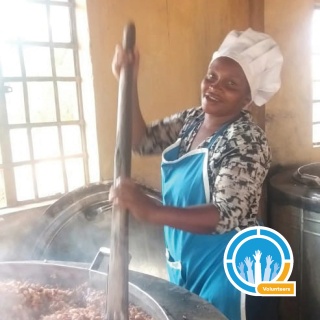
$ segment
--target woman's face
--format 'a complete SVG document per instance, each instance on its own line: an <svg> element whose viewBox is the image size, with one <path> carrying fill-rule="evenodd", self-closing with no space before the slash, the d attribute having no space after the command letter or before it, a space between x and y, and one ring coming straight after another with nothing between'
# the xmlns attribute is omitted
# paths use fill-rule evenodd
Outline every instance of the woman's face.
<svg viewBox="0 0 320 320"><path fill-rule="evenodd" d="M224 57L220 57L212 62L209 66L207 74L201 83L202 103L202 107L205 113L210 114L214 116L229 117L231 118L239 114L240 112L251 100L250 90L248 82L242 69L238 63L230 58Z"/></svg>

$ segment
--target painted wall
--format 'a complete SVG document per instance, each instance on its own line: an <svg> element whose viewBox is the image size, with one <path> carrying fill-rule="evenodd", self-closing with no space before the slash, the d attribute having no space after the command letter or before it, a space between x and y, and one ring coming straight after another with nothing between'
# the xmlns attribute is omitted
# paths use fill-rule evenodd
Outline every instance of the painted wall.
<svg viewBox="0 0 320 320"><path fill-rule="evenodd" d="M272 35L279 43L284 55L283 85L279 94L265 107L254 112L257 120L261 126L265 127L273 153L273 166L283 166L320 160L320 148L312 149L311 124L311 89L309 63L309 32L310 20L313 4L313 0L267 0L263 1L247 0L211 1L197 0L134 0L128 1L110 0L106 1L90 0L87 4L89 19L97 117L101 175L105 180L113 177L113 157L115 141L116 110L117 102L117 83L112 75L110 67L115 45L122 40L122 29L129 19L136 23L137 35L137 44L141 53L141 61L139 87L141 108L146 120L150 121L173 113L179 110L199 104L200 82L205 72L212 53L231 29L243 29L251 26L259 30L264 30ZM159 157L147 158L135 158L133 160L133 176L143 183L159 188L160 182Z"/></svg>
<svg viewBox="0 0 320 320"><path fill-rule="evenodd" d="M284 65L282 77L282 87L279 93L266 107L266 132L272 148L274 165L286 166L311 162L320 161L320 148L312 148L312 95L310 63L310 39L311 17L314 4L313 0L287 0L283 1L271 0L265 2L265 31L271 34L279 44L282 50L284 57Z"/></svg>
<svg viewBox="0 0 320 320"><path fill-rule="evenodd" d="M134 0L128 1L110 0L106 1L96 0L87 1L91 39L91 49L93 65L98 132L101 170L103 178L112 178L113 172L113 158L115 139L116 111L117 101L117 83L112 75L110 67L115 45L122 41L122 31L124 26L130 19L135 22L137 33L137 43L141 56L141 63L139 79L140 105L146 121L157 119L189 107L199 105L200 99L200 83L206 71L208 63L212 53L230 30L234 28L242 29L248 26L250 8L247 0L232 0L228 1L212 0L208 1L198 0ZM133 176L138 178L140 182L159 188L160 174L160 157L151 158L133 158Z"/></svg>

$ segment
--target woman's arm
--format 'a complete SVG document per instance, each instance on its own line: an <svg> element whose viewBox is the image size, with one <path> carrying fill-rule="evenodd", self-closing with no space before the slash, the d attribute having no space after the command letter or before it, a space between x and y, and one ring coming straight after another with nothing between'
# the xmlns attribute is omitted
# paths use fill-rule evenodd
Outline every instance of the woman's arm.
<svg viewBox="0 0 320 320"><path fill-rule="evenodd" d="M221 162L219 170L212 187L212 201L216 206L221 214L220 220L217 226L216 233L222 233L240 226L241 228L255 224L256 216L258 212L259 200L261 195L262 185L267 174L270 164L270 155L268 145L263 143L240 143L234 150L229 149L226 155Z"/></svg>
<svg viewBox="0 0 320 320"><path fill-rule="evenodd" d="M239 226L242 219L246 219L248 214L256 215L258 210L250 210L252 205L257 206L259 199L261 186L267 172L268 162L264 163L262 159L266 155L257 151L252 145L250 152L247 147L230 156L228 160L223 161L223 166L220 170L215 182L212 203L204 205L182 208L159 205L145 195L135 183L129 179L122 179L111 193L111 200L115 201L123 208L128 209L135 218L159 225L166 225L190 232L203 234L222 233L229 231Z"/></svg>
<svg viewBox="0 0 320 320"><path fill-rule="evenodd" d="M218 223L220 219L220 214L217 208L213 205L203 205L201 206L196 206L184 208L180 208L165 206L158 207L151 216L151 222L156 224L163 225L167 225L179 229L193 233L204 234L211 234L215 232Z"/></svg>
<svg viewBox="0 0 320 320"><path fill-rule="evenodd" d="M119 80L121 71L124 66L129 64L133 64L133 78L132 105L132 148L135 149L140 143L145 134L146 130L146 124L143 118L140 108L139 102L138 87L137 88L138 78L139 64L140 56L138 51L136 48L133 53L128 53L119 45L117 45L115 51L112 63L112 69L113 73L117 80Z"/></svg>
<svg viewBox="0 0 320 320"><path fill-rule="evenodd" d="M111 190L110 195L110 199L116 202L121 207L128 210L136 219L159 225L165 225L173 227L193 233L208 234L213 233L220 219L220 214L216 207L212 205L195 206L186 208L182 208L159 205L143 193L139 187L131 179L124 178L119 181L116 188Z"/></svg>

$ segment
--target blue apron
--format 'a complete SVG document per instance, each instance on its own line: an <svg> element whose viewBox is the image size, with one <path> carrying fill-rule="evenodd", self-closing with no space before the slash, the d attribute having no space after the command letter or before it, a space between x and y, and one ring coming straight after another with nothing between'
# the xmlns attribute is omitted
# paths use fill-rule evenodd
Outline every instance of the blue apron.
<svg viewBox="0 0 320 320"><path fill-rule="evenodd" d="M238 232L234 230L221 235L217 234L208 235L196 234L165 226L164 231L167 261L167 269L170 281L196 294L211 303L231 320L240 320L240 293L229 281L224 271L223 262L224 252L229 240ZM207 147L193 150L179 157L181 139L164 150L162 157L162 184L163 204L168 206L185 207L206 204L210 203L210 198L208 172L208 150L226 127L225 126L212 136ZM185 133L185 137L190 131L192 127Z"/></svg>

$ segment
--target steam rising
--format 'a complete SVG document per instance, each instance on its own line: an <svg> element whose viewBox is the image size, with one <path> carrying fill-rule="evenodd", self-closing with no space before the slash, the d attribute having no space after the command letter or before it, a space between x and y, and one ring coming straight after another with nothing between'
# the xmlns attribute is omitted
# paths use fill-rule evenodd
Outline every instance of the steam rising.
<svg viewBox="0 0 320 320"><path fill-rule="evenodd" d="M101 188L97 191L97 185L92 188L82 189L71 192L52 205L49 210L39 209L5 216L0 222L0 261L43 260L85 263L87 267L93 260L100 247L110 247L111 215L111 205L106 204L106 194L101 194ZM165 264L165 252L162 228L137 221L130 216L129 231L129 250L132 257L129 267L132 270L150 274L162 278L167 279ZM106 265L100 270L106 272ZM52 212L56 212L53 216Z"/></svg>

